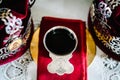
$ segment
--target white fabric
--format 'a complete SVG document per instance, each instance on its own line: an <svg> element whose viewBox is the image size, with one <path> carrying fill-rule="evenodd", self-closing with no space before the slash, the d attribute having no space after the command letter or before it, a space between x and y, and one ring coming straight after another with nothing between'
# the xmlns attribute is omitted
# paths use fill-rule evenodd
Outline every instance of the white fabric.
<svg viewBox="0 0 120 80"><path fill-rule="evenodd" d="M98 47L97 49L97 53L95 57L93 62L92 63L88 68L88 80L97 80L95 79L100 80L120 80L120 62L108 57L105 53L103 53Z"/></svg>
<svg viewBox="0 0 120 80"><path fill-rule="evenodd" d="M28 65L32 64L32 67L37 68L36 67L31 57L29 50L24 54L24 55L14 61L11 62L3 65L1 66L0 67L0 80L35 80L36 76L35 75L33 76L30 75L30 71L33 69L29 69L31 66ZM36 74L35 72L36 72L34 68L34 71L31 71Z"/></svg>

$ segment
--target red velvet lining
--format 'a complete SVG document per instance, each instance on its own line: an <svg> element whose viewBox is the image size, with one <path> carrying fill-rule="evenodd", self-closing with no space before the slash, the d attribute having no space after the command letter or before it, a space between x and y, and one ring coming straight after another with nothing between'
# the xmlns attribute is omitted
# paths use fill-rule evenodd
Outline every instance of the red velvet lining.
<svg viewBox="0 0 120 80"><path fill-rule="evenodd" d="M87 80L87 73L86 56L86 39L85 35L86 37L85 28L85 22L81 21L82 20L67 19L59 18L47 17L43 17L42 20L40 27L39 44L39 48L38 61L37 80ZM43 37L46 31L51 28L55 26L65 26L71 29L76 33L78 40L78 44L77 49L73 52L73 56L70 60L70 61L73 65L74 67L74 71L70 74L65 74L61 76L60 76L56 74L52 74L48 72L47 67L48 63L52 62L51 61L51 57L50 59L49 54L47 51L44 47L43 42Z"/></svg>

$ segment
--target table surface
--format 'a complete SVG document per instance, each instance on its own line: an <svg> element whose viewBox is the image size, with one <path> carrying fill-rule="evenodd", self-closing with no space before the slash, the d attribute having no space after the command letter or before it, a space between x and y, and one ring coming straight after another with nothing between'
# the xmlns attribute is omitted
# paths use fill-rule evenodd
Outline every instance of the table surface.
<svg viewBox="0 0 120 80"><path fill-rule="evenodd" d="M40 23L42 17L45 16L49 16L65 18L75 19L79 19L85 21L87 23L88 14L90 5L91 5L92 1L93 0L36 0L35 4L34 5L31 10L32 10L32 14L35 26L37 26L38 27ZM93 57L89 57L88 62L90 61L88 68L88 80L120 80L120 72L119 67L120 69L120 64L119 62L114 60L110 58L109 59L107 55L105 55L96 45L96 49L95 51L96 55L94 55L94 51L91 51L91 52L88 56L91 54L92 56ZM32 68L30 66L30 69L35 71L37 68L38 67ZM37 53L36 55L33 56L36 57ZM37 43L37 41L34 42ZM35 45L33 44L32 44L33 46ZM91 48L90 46L89 48ZM90 58L94 58L92 59Z"/></svg>

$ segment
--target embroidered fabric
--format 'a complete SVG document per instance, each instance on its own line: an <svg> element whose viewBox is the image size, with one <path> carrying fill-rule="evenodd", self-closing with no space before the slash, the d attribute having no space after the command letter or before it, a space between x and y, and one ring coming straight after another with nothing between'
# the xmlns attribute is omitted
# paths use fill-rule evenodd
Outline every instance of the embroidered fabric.
<svg viewBox="0 0 120 80"><path fill-rule="evenodd" d="M120 60L120 43L119 45L120 41L118 40L120 40L119 29L119 18L118 20L119 16L120 2L120 0L101 0L103 1L99 0L94 0L93 4L91 5L90 9L89 13L90 12L88 21L89 29L94 39L97 46L105 52L103 53L105 53L115 59Z"/></svg>
<svg viewBox="0 0 120 80"><path fill-rule="evenodd" d="M98 47L97 49L97 53L93 62L88 68L88 79L91 80L96 80L97 77L97 80L120 80L120 62L108 57L107 55L100 50L99 49Z"/></svg>
<svg viewBox="0 0 120 80"><path fill-rule="evenodd" d="M1 72L0 76L0 80L29 80L28 77L28 73L29 75L28 70L29 69L27 69L29 64L33 61L32 57L31 57L29 49L24 53L24 55L14 61L13 61L10 63L5 64L0 66L0 74Z"/></svg>
<svg viewBox="0 0 120 80"><path fill-rule="evenodd" d="M21 19L20 16L16 16L17 14L15 12L8 8L0 8L0 18L1 24L0 31L1 35L0 42L1 40L0 51L0 64L3 64L13 60L13 59L17 59L16 58L21 56L26 50L29 46L32 36L33 32L33 24L32 19L29 11L28 16L27 15L24 22L24 19ZM15 56L16 55L18 56Z"/></svg>

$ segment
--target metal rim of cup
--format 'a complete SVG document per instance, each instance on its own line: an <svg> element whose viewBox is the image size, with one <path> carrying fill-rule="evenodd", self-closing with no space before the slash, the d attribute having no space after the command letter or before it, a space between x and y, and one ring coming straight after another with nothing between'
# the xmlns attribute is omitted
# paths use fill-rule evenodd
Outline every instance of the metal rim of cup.
<svg viewBox="0 0 120 80"><path fill-rule="evenodd" d="M78 39L74 31L71 29L67 27L63 26L57 26L53 27L47 30L43 38L43 42L45 49L50 53L51 53L55 54L49 50L46 45L45 40L48 33L56 29L64 29L68 31L73 35L76 42L74 49L69 53L67 54L69 54L73 53L76 49L78 44ZM57 55L56 53L55 55Z"/></svg>

